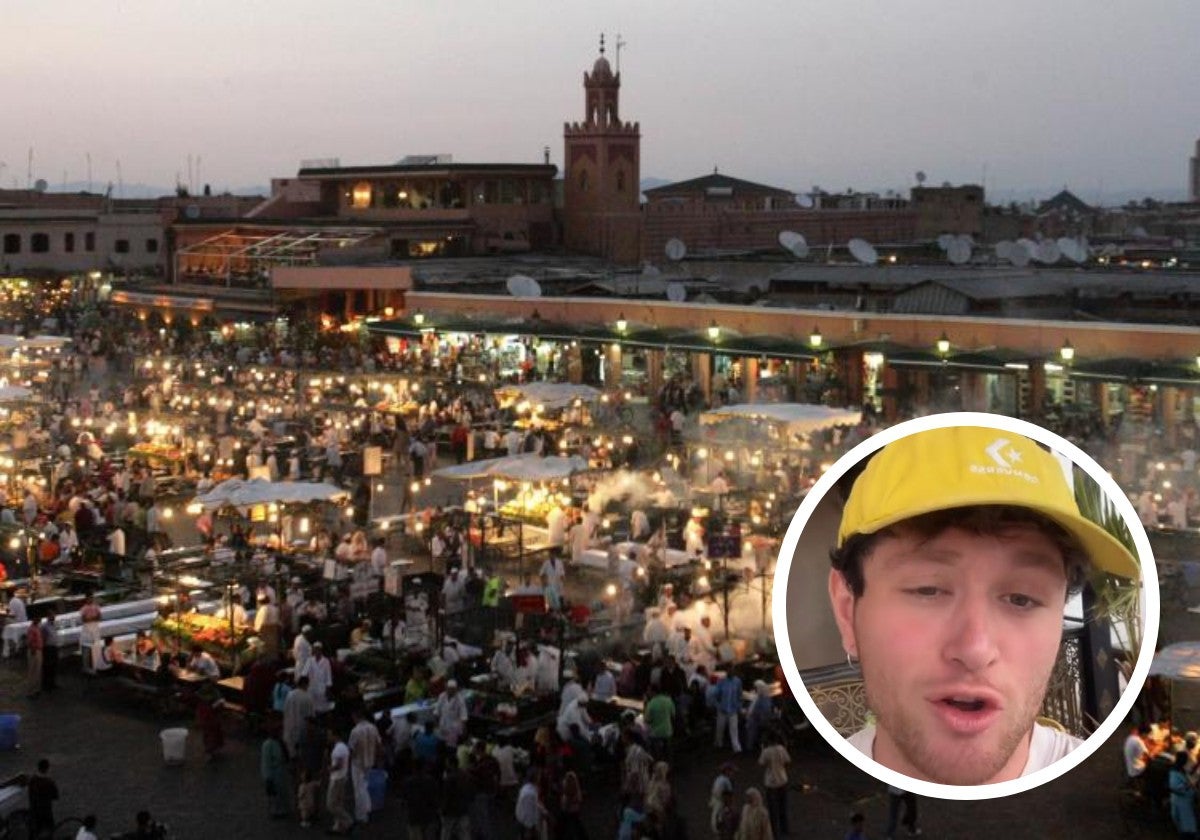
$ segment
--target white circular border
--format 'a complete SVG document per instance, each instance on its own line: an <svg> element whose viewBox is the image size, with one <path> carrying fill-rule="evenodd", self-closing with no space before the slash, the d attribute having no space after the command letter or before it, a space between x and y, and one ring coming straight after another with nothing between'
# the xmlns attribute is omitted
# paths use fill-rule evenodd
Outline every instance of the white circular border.
<svg viewBox="0 0 1200 840"><path fill-rule="evenodd" d="M1056 779L1088 758L1108 740L1125 719L1147 679L1157 639L1160 620L1160 597L1157 573L1148 537L1131 502L1112 477L1086 452L1053 432L1027 421L1001 415L977 412L951 412L920 417L889 427L854 447L823 474L804 498L784 536L776 566L772 610L777 650L786 679L809 721L834 749L864 772L884 782L922 796L958 800L982 800L1020 793ZM1134 540L1141 567L1145 599L1144 629L1141 650L1130 681L1111 713L1079 748L1040 771L1012 780L977 786L947 785L911 778L881 765L850 744L824 717L806 690L793 655L787 620L788 575L800 537L817 505L847 471L871 453L907 435L928 430L959 426L981 426L1027 436L1066 456L1095 480L1127 523Z"/></svg>

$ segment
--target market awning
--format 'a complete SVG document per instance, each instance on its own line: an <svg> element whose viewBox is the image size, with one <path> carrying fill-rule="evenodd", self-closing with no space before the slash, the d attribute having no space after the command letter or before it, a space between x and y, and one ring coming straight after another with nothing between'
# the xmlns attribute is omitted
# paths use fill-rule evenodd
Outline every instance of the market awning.
<svg viewBox="0 0 1200 840"><path fill-rule="evenodd" d="M548 410L555 410L567 407L577 401L592 402L601 398L601 391L591 386L567 383L545 382L533 382L521 385L508 385L495 389L496 396L501 405L510 402L517 402L523 399L528 400L531 404L543 406Z"/></svg>
<svg viewBox="0 0 1200 840"><path fill-rule="evenodd" d="M542 456L535 453L525 453L446 467L434 471L434 476L455 480L466 481L485 478L496 478L517 481L548 481L559 480L589 469L587 460L579 456Z"/></svg>
<svg viewBox="0 0 1200 840"><path fill-rule="evenodd" d="M1149 672L1150 676L1160 676L1175 680L1200 681L1200 641L1186 641L1170 645L1155 653Z"/></svg>
<svg viewBox="0 0 1200 840"><path fill-rule="evenodd" d="M337 502L348 499L350 494L343 489L327 483L300 482L274 482L264 479L229 479L214 487L209 492L196 497L191 504L200 504L205 510L215 510L225 506L244 507L265 504L300 504L324 501Z"/></svg>
<svg viewBox="0 0 1200 840"><path fill-rule="evenodd" d="M736 419L764 420L785 426L790 434L806 434L823 429L841 425L856 425L861 422L861 410L832 408L827 406L793 403L747 403L727 406L703 413L699 416L701 424L710 425Z"/></svg>

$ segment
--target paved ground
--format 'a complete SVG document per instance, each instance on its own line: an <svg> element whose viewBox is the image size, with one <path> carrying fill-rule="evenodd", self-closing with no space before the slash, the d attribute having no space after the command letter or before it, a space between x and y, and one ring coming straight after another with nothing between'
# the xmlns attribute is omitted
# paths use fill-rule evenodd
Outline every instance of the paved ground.
<svg viewBox="0 0 1200 840"><path fill-rule="evenodd" d="M190 737L188 758L184 766L164 767L157 733L165 723L87 685L80 676L68 672L58 694L31 702L23 696L15 667L0 668L0 710L22 714L21 750L0 754L0 776L31 770L38 757L49 757L63 794L59 817L95 812L105 835L128 825L137 809L147 808L171 824L174 836L184 838L290 838L302 831L294 821L270 822L257 778L257 743L234 733L221 760L205 764L195 733ZM923 800L921 821L927 837L1166 837L1172 834L1166 827L1123 823L1116 793L1121 774L1119 737L1070 775L1030 793L997 801L969 803ZM838 757L815 735L795 748L797 789L791 793L792 838L841 838L851 812L865 812L872 836L881 836L887 808L882 786ZM728 757L705 745L691 748L678 763L676 789L694 839L708 836L706 817L707 790L719 764ZM601 777L587 780L588 820L591 837L615 837L615 802L611 780ZM402 824L401 806L393 799L360 834L363 838L397 836ZM739 760L738 789L761 780L751 758ZM498 836L515 837L507 812Z"/></svg>

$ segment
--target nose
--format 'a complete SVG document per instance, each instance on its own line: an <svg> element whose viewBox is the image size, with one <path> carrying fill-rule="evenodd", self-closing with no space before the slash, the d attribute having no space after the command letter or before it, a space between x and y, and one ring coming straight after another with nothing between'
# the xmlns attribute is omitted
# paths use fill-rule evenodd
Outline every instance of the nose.
<svg viewBox="0 0 1200 840"><path fill-rule="evenodd" d="M986 668L998 659L999 653L991 606L987 598L980 595L966 595L958 600L948 622L943 653L945 658L959 664L968 671L978 671Z"/></svg>

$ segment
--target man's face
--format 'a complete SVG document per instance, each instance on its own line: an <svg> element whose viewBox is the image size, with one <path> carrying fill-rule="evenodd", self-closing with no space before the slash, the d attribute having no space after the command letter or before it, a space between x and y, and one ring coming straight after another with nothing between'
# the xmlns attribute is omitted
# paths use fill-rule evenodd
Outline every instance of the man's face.
<svg viewBox="0 0 1200 840"><path fill-rule="evenodd" d="M946 784L978 785L1020 777L1026 763L1033 723L1042 703L1059 648L1067 584L1061 551L1049 537L1029 525L1017 525L998 536L981 536L953 527L929 539L905 532L880 538L863 563L865 589L857 600L837 569L830 576L830 595L845 649L860 660L868 704L878 720L873 756L879 763L910 776Z"/></svg>

